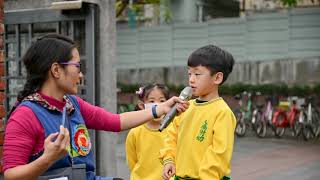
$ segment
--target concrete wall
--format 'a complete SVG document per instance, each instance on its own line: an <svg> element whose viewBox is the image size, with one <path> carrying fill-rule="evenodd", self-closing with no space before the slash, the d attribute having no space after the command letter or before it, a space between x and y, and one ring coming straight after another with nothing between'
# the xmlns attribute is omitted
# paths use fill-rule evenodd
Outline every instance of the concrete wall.
<svg viewBox="0 0 320 180"><path fill-rule="evenodd" d="M320 8L295 8L288 10L282 10L271 12L249 12L245 17L237 18L223 18L201 23L186 24L186 23L148 28L140 28L133 30L119 28L117 35L117 52L118 82L131 84L155 82L178 85L187 83L186 68L186 61L191 52L198 48L207 44L214 44L227 50L232 53L236 61L235 69L226 83L235 83L240 82L254 84L272 83L301 84L314 84L320 82L319 74L320 68L319 62L320 54L320 38L319 34L320 30Z"/></svg>
<svg viewBox="0 0 320 180"><path fill-rule="evenodd" d="M196 0L173 0L175 1L171 1L171 6L173 18L173 21L177 23L191 23L196 21L197 19L197 13Z"/></svg>
<svg viewBox="0 0 320 180"><path fill-rule="evenodd" d="M117 35L117 68L122 69L135 69L161 67L185 66L185 62L191 52L200 47L209 44L214 44L230 52L238 62L245 62L273 61L279 59L302 59L306 57L320 57L320 8L296 8L294 9L260 13L248 13L245 17L237 18L227 18L215 19L202 23L185 23L133 29L118 28Z"/></svg>
<svg viewBox="0 0 320 180"><path fill-rule="evenodd" d="M244 62L236 63L233 70L226 83L237 83L239 82L251 84L283 83L288 84L311 85L316 83L320 83L320 57L311 57L307 58L283 59L268 61ZM131 84L140 84L156 82L161 83L179 85L187 85L188 79L186 67L178 67L164 68L159 67L155 68L132 69L128 70L123 69L119 69L117 75L118 83Z"/></svg>

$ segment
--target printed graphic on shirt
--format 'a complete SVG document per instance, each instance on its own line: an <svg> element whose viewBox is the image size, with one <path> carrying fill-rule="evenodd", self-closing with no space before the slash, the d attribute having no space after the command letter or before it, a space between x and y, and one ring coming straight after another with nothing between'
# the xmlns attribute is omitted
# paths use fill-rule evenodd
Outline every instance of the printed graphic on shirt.
<svg viewBox="0 0 320 180"><path fill-rule="evenodd" d="M85 156L89 154L91 149L91 143L89 134L87 129L84 124L80 124L75 127L73 132L75 132L72 141L72 151L71 155L74 157L81 156Z"/></svg>
<svg viewBox="0 0 320 180"><path fill-rule="evenodd" d="M196 138L199 142L202 142L204 140L208 126L207 120L205 120L202 124L200 128L200 130Z"/></svg>

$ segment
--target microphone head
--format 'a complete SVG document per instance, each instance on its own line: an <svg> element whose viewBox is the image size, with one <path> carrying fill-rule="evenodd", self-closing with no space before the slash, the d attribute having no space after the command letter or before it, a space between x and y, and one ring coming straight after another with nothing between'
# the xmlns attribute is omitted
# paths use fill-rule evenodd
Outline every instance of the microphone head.
<svg viewBox="0 0 320 180"><path fill-rule="evenodd" d="M179 96L180 99L185 100L189 100L192 96L192 88L188 86L184 88L181 92Z"/></svg>

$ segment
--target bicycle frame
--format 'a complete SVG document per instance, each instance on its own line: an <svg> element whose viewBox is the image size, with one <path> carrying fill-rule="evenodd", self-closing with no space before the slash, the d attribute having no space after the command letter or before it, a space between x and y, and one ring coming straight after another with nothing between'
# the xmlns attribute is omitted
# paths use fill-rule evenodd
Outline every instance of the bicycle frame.
<svg viewBox="0 0 320 180"><path fill-rule="evenodd" d="M243 99L243 97L241 97L238 102L238 104L240 107L239 109L242 114L243 117L246 122L249 122L247 121L251 120L252 114L252 101L251 97L248 98L246 106L244 106Z"/></svg>
<svg viewBox="0 0 320 180"><path fill-rule="evenodd" d="M292 128L294 124L294 122L299 112L299 110L297 108L296 104L294 104L290 107L290 111L289 112L281 108L280 108L276 111L272 121L275 126L278 127L284 128L289 126L290 127ZM280 124L278 121L278 119L281 117L279 116L283 116L284 119L283 120Z"/></svg>
<svg viewBox="0 0 320 180"><path fill-rule="evenodd" d="M268 99L267 104L265 111L263 111L263 116L264 120L270 124L272 124L273 109L272 104L270 99L269 101Z"/></svg>
<svg viewBox="0 0 320 180"><path fill-rule="evenodd" d="M235 96L235 97L238 101L239 108L237 108L234 110L237 120L236 130L235 131L237 135L241 137L245 135L247 127L249 127L251 122L252 116L252 98L251 93L247 94L247 92L243 92L242 94L239 94ZM244 96L247 96L248 98L245 105L243 102L247 99L244 99Z"/></svg>

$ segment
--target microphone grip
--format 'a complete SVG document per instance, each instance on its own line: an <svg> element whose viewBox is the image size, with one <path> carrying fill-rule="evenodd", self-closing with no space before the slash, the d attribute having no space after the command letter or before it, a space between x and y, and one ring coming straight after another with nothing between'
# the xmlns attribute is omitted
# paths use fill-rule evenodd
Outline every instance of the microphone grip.
<svg viewBox="0 0 320 180"><path fill-rule="evenodd" d="M177 108L178 104L175 104L170 110L163 118L160 125L159 131L162 132L162 130L166 128L172 121L176 115L177 111Z"/></svg>

